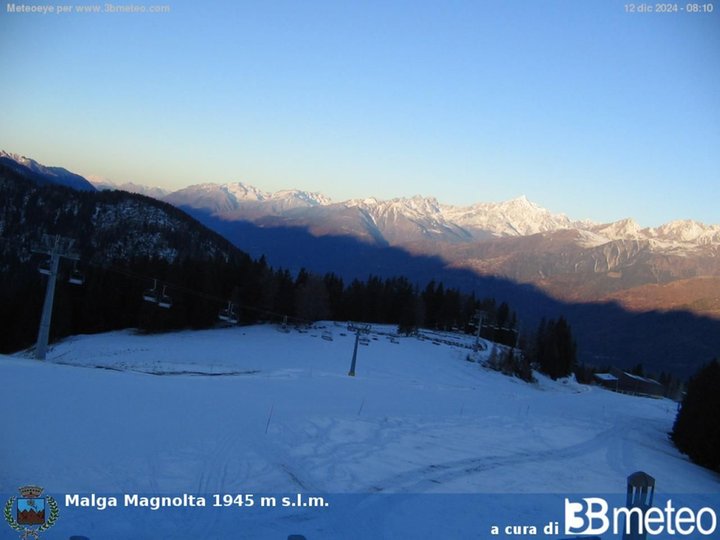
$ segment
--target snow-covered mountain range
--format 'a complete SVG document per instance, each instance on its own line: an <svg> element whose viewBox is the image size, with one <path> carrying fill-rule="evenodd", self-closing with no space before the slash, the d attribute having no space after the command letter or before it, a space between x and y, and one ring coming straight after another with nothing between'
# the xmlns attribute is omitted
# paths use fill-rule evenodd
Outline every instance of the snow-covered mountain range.
<svg viewBox="0 0 720 540"><path fill-rule="evenodd" d="M350 210L365 218L366 226L375 227L382 235L403 238L392 229L413 226L418 234L430 237L445 236L449 239L470 241L491 234L495 236L520 236L579 226L584 222L573 222L565 215L555 215L522 197L501 203L479 203L464 207L441 204L436 198L419 196L382 200L373 197L336 202L321 194L295 190L285 190L274 193L264 192L252 186L239 182L226 184L202 184L190 186L167 195L164 199L174 205L206 210L223 219L251 219L256 216L285 218L293 222L306 221L309 226L320 217L326 218L329 213L345 213Z"/></svg>
<svg viewBox="0 0 720 540"><path fill-rule="evenodd" d="M333 229L326 222L334 216L342 216L343 226L326 232L354 232L360 236L371 231L370 238L384 238L388 244L404 244L421 239L457 242L474 242L491 238L519 237L572 229L580 233L578 242L586 247L594 247L616 240L648 241L655 250L674 250L696 246L720 245L720 224L705 224L691 220L676 220L657 227L643 228L631 218L609 223L597 223L587 220L574 220L563 214L555 214L522 196L499 203L480 202L464 206L443 205L434 197L417 196L382 200L373 197L336 202L321 193L290 189L270 193L242 182L220 184L206 183L192 185L173 192L160 188L128 182L116 183L105 178L90 176L88 180L61 167L47 167L28 157L0 150L0 157L6 164L14 162L55 183L83 190L104 190L117 189L150 196L178 206L206 211L212 215L229 221L240 220L303 226L313 229ZM357 224L348 223L347 217L354 214Z"/></svg>
<svg viewBox="0 0 720 540"><path fill-rule="evenodd" d="M206 210L225 219L245 219L270 215L282 215L286 212L300 208L308 208L332 204L330 199L318 193L312 193L296 190L284 190L273 193L265 192L255 187L238 182L237 183L217 184L207 183L191 186L168 194L162 199L174 205Z"/></svg>
<svg viewBox="0 0 720 540"><path fill-rule="evenodd" d="M318 237L340 237L354 239L367 246L399 248L412 255L438 257L448 268L469 270L478 275L500 277L535 286L563 301L616 301L631 309L642 311L681 309L720 318L720 224L706 224L690 220L676 220L657 227L642 227L631 218L609 223L597 223L550 212L523 196L499 203L476 203L465 206L444 205L435 198L419 196L381 200L373 197L336 202L319 193L290 189L270 193L243 182L197 184L169 193L156 188L131 184L116 185L103 179L92 179L98 189L122 189L155 197L181 208L252 255L266 255L272 264L289 268L305 267L317 272L336 271L339 255L312 243ZM45 181L61 183L65 180L52 175L65 169L45 167L28 158L3 152L0 159L36 170ZM350 263L354 253L342 253L342 266L356 268L352 277L366 276L370 270L362 254L357 261ZM307 233L300 244L296 237L289 241L291 231ZM386 273L408 273L407 268L385 268Z"/></svg>
<svg viewBox="0 0 720 540"><path fill-rule="evenodd" d="M401 248L413 255L439 257L450 267L535 285L559 299L569 301L616 301L628 308L642 311L682 309L716 317L720 315L720 290L720 225L680 219L657 227L642 227L632 219L603 223L572 219L564 214L555 214L522 196L508 201L455 206L440 203L436 198L418 196L385 200L369 198L335 202L320 194L294 190L268 193L243 183L193 185L168 195L163 200L185 209L241 247L257 254L266 253L275 264L287 266L306 266L317 271L333 270L332 255L312 249L304 250L315 255L305 260L297 251L303 252L295 242L285 248L276 239L258 239L247 227L248 223L265 230L304 230L314 237L335 236L351 237L369 245ZM232 229L233 223L243 224L242 234Z"/></svg>
<svg viewBox="0 0 720 540"><path fill-rule="evenodd" d="M573 220L564 214L554 214L529 200L524 196L498 203L477 203L466 206L455 206L440 203L436 198L419 196L381 200L374 197L336 202L321 194L297 190L286 190L269 193L242 182L223 184L206 183L187 187L166 195L162 198L173 205L207 211L225 220L262 220L265 224L274 222L308 227L312 229L328 229L328 218L341 215L345 223L338 230L325 232L351 232L354 228L360 237L364 231L374 238L384 238L390 244L400 244L423 239L457 242L472 242L489 238L518 237L564 230L574 230L582 232L580 243L587 247L594 247L616 240L650 241L655 249L689 248L720 243L720 225L708 225L690 220L674 221L658 227L641 228L632 218L604 224L583 220ZM347 215L355 213L356 223L353 227L347 221Z"/></svg>

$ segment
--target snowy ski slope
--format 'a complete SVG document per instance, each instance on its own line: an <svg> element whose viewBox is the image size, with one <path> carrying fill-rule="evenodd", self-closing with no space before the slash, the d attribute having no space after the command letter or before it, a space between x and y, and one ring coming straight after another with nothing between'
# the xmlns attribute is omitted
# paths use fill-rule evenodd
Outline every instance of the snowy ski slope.
<svg viewBox="0 0 720 540"><path fill-rule="evenodd" d="M59 521L56 529L103 538L225 538L230 529L240 538L283 538L294 532L313 538L402 538L414 529L418 538L486 538L490 516L542 521L559 512L563 493L623 494L627 474L643 469L657 478L659 491L715 501L720 487L717 475L691 464L667 439L677 410L674 402L621 395L568 381L552 381L539 375L537 384L527 384L467 361L471 337L424 333L426 339L400 337L391 342L392 327L374 326L369 346L358 348L357 377L347 376L355 337L342 324L327 322L307 331L283 333L270 325L139 336L132 331L72 337L52 347L44 364L24 355L0 356L0 405L5 413L0 459L0 494L13 494L18 486L34 483L63 498L65 494L295 493L333 496L330 509L275 510L272 517L256 508L241 515L225 509L146 511L64 509L67 519ZM469 518L462 505L484 505L486 513ZM526 510L511 509L509 501L526 500ZM480 360L490 354L488 349L475 357ZM544 494L541 500L531 500L531 494ZM332 341L322 338L324 332L332 333Z"/></svg>

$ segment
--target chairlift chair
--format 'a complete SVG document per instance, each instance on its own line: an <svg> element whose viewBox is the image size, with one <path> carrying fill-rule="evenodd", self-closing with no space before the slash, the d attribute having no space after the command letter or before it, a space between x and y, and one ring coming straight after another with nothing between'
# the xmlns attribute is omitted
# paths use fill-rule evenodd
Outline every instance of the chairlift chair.
<svg viewBox="0 0 720 540"><path fill-rule="evenodd" d="M158 303L158 296L157 279L154 279L153 287L150 289L146 289L143 293L143 300L149 302L154 303Z"/></svg>
<svg viewBox="0 0 720 540"><path fill-rule="evenodd" d="M220 311L218 318L223 321L227 322L231 324L237 324L238 320L237 314L235 310L234 303L228 302L227 308Z"/></svg>
<svg viewBox="0 0 720 540"><path fill-rule="evenodd" d="M68 280L69 283L75 285L83 285L85 280L84 276L77 268L77 264L75 264Z"/></svg>
<svg viewBox="0 0 720 540"><path fill-rule="evenodd" d="M48 260L39 265L38 270L41 274L48 275L48 277L51 273L50 266L50 261Z"/></svg>
<svg viewBox="0 0 720 540"><path fill-rule="evenodd" d="M170 296L166 294L166 287L164 284L162 292L157 302L159 307L166 309L169 309L172 305L172 300Z"/></svg>
<svg viewBox="0 0 720 540"><path fill-rule="evenodd" d="M321 338L324 340L329 341L333 341L333 335L331 331L327 330L326 330L322 332Z"/></svg>
<svg viewBox="0 0 720 540"><path fill-rule="evenodd" d="M363 336L359 338L359 343L360 345L369 346L370 343L370 339L366 337Z"/></svg>

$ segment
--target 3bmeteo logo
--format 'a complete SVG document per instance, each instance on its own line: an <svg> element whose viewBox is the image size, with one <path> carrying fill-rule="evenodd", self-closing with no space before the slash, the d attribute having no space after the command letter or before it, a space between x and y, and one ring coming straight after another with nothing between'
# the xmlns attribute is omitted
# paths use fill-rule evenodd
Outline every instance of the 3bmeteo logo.
<svg viewBox="0 0 720 540"><path fill-rule="evenodd" d="M692 534L710 536L714 534L717 528L717 514L711 507L704 507L696 511L687 507L675 508L672 499L668 500L664 508L656 507L643 508L639 507L626 508L626 507L615 508L611 511L606 500L596 497L582 498L582 502L575 502L565 498L565 535L601 535L611 530L613 534L623 533L628 534L635 533L653 535L670 535L687 536Z"/></svg>

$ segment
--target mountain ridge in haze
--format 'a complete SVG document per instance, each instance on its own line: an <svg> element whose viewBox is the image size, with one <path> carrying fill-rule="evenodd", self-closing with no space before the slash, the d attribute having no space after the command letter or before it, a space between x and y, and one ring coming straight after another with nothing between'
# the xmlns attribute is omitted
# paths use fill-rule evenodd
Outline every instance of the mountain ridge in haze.
<svg viewBox="0 0 720 540"><path fill-rule="evenodd" d="M497 237L527 236L539 233L573 229L585 232L583 245L596 245L618 239L641 239L670 244L720 244L720 225L709 225L693 220L674 220L657 227L642 227L631 218L601 224L588 220L572 220L565 214L555 214L532 202L524 195L498 203L479 202L464 206L441 204L435 197L415 196L382 200L372 197L335 202L320 193L297 190L283 190L273 193L264 191L245 183L238 182L222 184L207 183L192 185L168 194L163 199L174 205L206 210L226 221L275 217L290 225L317 226L315 213L326 217L329 208L339 212L354 209L368 217L381 233L388 231L399 221L413 222L418 230L431 237L443 232L466 241L485 239L488 234Z"/></svg>
<svg viewBox="0 0 720 540"><path fill-rule="evenodd" d="M536 286L558 299L571 302L616 302L633 311L688 309L695 313L720 318L720 297L709 284L720 282L720 225L708 225L692 220L675 220L657 227L642 227L631 218L608 223L574 220L563 214L554 214L522 196L499 203L476 203L465 206L442 205L435 197L417 196L382 200L372 197L336 202L321 194L298 190L283 190L271 193L241 182L196 184L164 195L161 199L187 211L233 241L237 246L252 253L267 253L274 265L293 268L298 260L292 244L279 250L278 235L261 235L260 230L274 229L285 236L292 229L307 230L313 237L348 236L377 247L398 247L413 255L435 256L444 260L448 268L467 269L479 275L500 277ZM333 258L319 250L309 248L316 256L316 271L333 271ZM148 193L150 188L131 184L130 191ZM244 227L243 223L254 224L258 229Z"/></svg>
<svg viewBox="0 0 720 540"><path fill-rule="evenodd" d="M559 299L572 302L615 301L634 311L667 310L685 308L697 313L720 318L720 294L714 294L708 284L720 279L720 225L708 225L692 220L675 220L657 227L641 227L632 217L608 223L574 220L563 214L554 214L522 196L499 203L477 203L463 207L441 204L436 198L417 196L384 201L372 197L335 202L313 193L311 198L298 191L279 192L293 201L284 204L268 203L280 197L240 183L243 192L262 193L261 197L228 200L234 193L225 186L203 183L200 197L194 185L171 194L165 200L188 210L212 216L228 224L223 230L241 247L248 247L242 242L255 242L255 247L272 253L273 244L257 245L258 238L242 238L228 231L232 223L248 222L262 228L303 229L318 237L344 235L381 247L399 247L414 255L429 255L441 257L449 267L467 269L480 275L501 277L537 286ZM278 265L291 266L291 253L276 259ZM677 281L683 281L683 287L670 285ZM683 301L686 294L692 302Z"/></svg>

